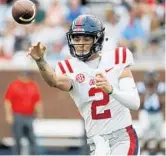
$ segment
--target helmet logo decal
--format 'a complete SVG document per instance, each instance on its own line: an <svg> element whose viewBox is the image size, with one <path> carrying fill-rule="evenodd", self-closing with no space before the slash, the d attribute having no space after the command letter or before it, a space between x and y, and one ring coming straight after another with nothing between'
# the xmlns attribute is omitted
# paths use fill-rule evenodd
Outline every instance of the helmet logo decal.
<svg viewBox="0 0 166 156"><path fill-rule="evenodd" d="M99 51L100 49L99 45L98 47L97 45L95 48L96 51Z"/></svg>
<svg viewBox="0 0 166 156"><path fill-rule="evenodd" d="M85 78L85 76L81 73L80 73L76 75L76 81L80 83L84 82Z"/></svg>
<svg viewBox="0 0 166 156"><path fill-rule="evenodd" d="M98 32L97 35L97 37L100 37L102 33L100 32Z"/></svg>

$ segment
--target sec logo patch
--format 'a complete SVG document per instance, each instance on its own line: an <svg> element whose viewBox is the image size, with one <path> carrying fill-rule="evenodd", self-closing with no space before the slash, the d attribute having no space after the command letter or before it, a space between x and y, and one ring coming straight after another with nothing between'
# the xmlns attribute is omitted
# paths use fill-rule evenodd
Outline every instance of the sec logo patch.
<svg viewBox="0 0 166 156"><path fill-rule="evenodd" d="M77 74L76 77L76 81L80 83L84 82L85 78L85 76L81 73L79 74Z"/></svg>

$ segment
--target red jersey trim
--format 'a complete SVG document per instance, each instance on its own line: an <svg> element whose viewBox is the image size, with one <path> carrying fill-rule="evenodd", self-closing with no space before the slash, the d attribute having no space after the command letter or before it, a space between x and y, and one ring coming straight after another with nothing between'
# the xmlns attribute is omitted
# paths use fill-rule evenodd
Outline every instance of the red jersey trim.
<svg viewBox="0 0 166 156"><path fill-rule="evenodd" d="M122 63L126 63L126 48L123 48L123 58Z"/></svg>
<svg viewBox="0 0 166 156"><path fill-rule="evenodd" d="M73 73L73 70L69 61L67 60L65 60L66 65L70 73Z"/></svg>
<svg viewBox="0 0 166 156"><path fill-rule="evenodd" d="M65 74L66 72L61 62L58 62L58 64L62 73Z"/></svg>
<svg viewBox="0 0 166 156"><path fill-rule="evenodd" d="M115 64L119 64L119 48L116 48L115 53Z"/></svg>

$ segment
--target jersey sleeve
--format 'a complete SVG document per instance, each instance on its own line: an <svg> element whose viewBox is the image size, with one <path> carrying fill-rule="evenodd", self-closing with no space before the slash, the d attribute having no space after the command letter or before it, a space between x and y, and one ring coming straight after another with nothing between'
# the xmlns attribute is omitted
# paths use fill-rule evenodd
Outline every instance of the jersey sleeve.
<svg viewBox="0 0 166 156"><path fill-rule="evenodd" d="M128 49L126 49L127 57L126 66L131 66L135 64L132 52Z"/></svg>
<svg viewBox="0 0 166 156"><path fill-rule="evenodd" d="M134 65L134 61L132 52L127 48L123 47L119 47L115 49L114 62L114 63L117 68L118 76L119 78L125 67L128 67Z"/></svg>
<svg viewBox="0 0 166 156"><path fill-rule="evenodd" d="M131 66L135 64L134 61L132 52L128 49L126 49L126 53L127 57L126 59L125 68L127 66Z"/></svg>
<svg viewBox="0 0 166 156"><path fill-rule="evenodd" d="M115 56L114 61L115 65L122 65L126 67L127 66L129 66L134 65L134 61L132 53L130 50L124 47L120 47L115 49L115 53L114 58Z"/></svg>
<svg viewBox="0 0 166 156"><path fill-rule="evenodd" d="M59 62L58 62L56 66L55 70L57 74L62 74L69 75L73 73L73 68L70 61L68 60L64 60Z"/></svg>
<svg viewBox="0 0 166 156"><path fill-rule="evenodd" d="M77 86L74 80L75 76L74 78L74 71L73 66L74 66L71 61L67 60L63 60L63 61L58 62L55 68L55 71L57 75L64 75L68 76L71 81L72 85L72 87L73 89L68 92L71 93L75 90L75 89Z"/></svg>

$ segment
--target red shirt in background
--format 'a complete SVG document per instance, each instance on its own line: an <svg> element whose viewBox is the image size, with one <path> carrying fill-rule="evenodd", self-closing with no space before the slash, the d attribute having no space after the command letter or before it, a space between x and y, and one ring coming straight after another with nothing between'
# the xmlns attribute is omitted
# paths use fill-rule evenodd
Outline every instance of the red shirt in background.
<svg viewBox="0 0 166 156"><path fill-rule="evenodd" d="M156 4L156 0L147 0L147 3L151 5L152 5Z"/></svg>
<svg viewBox="0 0 166 156"><path fill-rule="evenodd" d="M40 100L40 93L38 88L36 84L32 81L26 82L26 83L19 80L16 80L10 84L7 91L5 95L5 99L10 101L12 106L12 110L14 114L15 113L26 115L33 115L35 106Z"/></svg>

